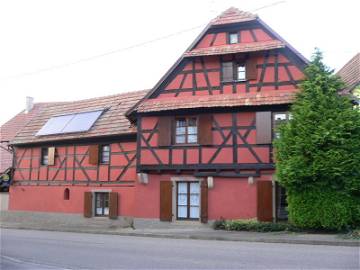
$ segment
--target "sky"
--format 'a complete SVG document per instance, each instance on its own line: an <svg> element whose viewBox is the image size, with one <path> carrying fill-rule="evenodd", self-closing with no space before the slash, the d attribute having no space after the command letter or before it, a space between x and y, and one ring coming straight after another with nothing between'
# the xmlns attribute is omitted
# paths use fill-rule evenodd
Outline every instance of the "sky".
<svg viewBox="0 0 360 270"><path fill-rule="evenodd" d="M359 20L360 0L327 1L323 0L185 0L178 1L162 0L141 1L99 0L0 0L0 91L1 103L0 124L4 123L25 108L25 96L34 96L35 102L68 101L152 88L202 30L209 21L231 6L257 14L272 28L309 60L316 46L323 52L325 63L337 71L360 50Z"/></svg>

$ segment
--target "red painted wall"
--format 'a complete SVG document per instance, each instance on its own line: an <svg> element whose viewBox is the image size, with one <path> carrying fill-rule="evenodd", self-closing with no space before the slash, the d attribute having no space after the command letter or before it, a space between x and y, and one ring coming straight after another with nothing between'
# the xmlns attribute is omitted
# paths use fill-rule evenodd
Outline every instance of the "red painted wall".
<svg viewBox="0 0 360 270"><path fill-rule="evenodd" d="M74 145L60 146L56 147L55 166L44 166L40 164L41 156L41 147L15 148L16 157L16 168L14 176L14 182L27 180L42 181L65 181L72 182L73 180L80 181L100 181L105 182L134 181L136 178L136 161L135 157L136 151L136 142L110 143L111 153L110 164L105 164L93 165L89 164L89 145Z"/></svg>
<svg viewBox="0 0 360 270"><path fill-rule="evenodd" d="M266 60L264 54L250 54L249 56L256 59L257 67L257 80L248 80L249 88L247 91L245 82L236 82L233 90L233 83L221 84L221 56L207 56L203 57L203 64L200 57L189 59L186 65L175 74L173 79L167 84L164 87L156 98L179 98L193 96L192 88L195 87L195 96L210 95L208 87L212 87L211 95L226 94L255 93L259 91L268 91L275 90L275 82L286 85L278 85L278 90L293 91L297 89L295 84L290 83L291 79L298 82L304 78L302 70L293 63L283 53L279 53L277 58L278 68L278 79L276 80L275 68L276 56L271 54ZM259 82L270 83L273 85L258 85ZM230 60L231 55L223 56L224 60ZM262 65L267 62L270 65L263 67ZM192 77L195 71L195 78Z"/></svg>
<svg viewBox="0 0 360 270"><path fill-rule="evenodd" d="M71 213L83 213L84 201L84 192L88 191L105 190L116 192L118 192L119 200L119 215L124 216L132 216L133 212L134 198L134 187L130 185L128 186L113 186L101 187L79 186L11 186L10 191L10 195L9 210L30 211L48 212ZM65 188L69 188L70 192L70 200L64 200L64 192Z"/></svg>
<svg viewBox="0 0 360 270"><path fill-rule="evenodd" d="M219 147L224 142L223 135L226 137L229 135L232 124L232 113L217 113L213 115L213 127L225 128L221 132L217 130L212 130L213 142L213 146L201 146L201 163L200 160L200 149L199 145L181 145L181 149L172 149L172 165L178 165L205 164L209 163L212 158ZM238 144L237 154L238 158L237 163L270 163L270 145L256 145L255 112L240 112L236 114L236 123L239 133L242 137L238 135L236 139ZM150 139L150 133L155 129L158 119L156 116L151 116L147 117L143 117L141 123L142 132L145 138L141 140L141 144L140 165L154 165L159 164L156 155L164 165L169 165L171 151L163 147L161 148L158 147L158 137L156 132ZM211 164L230 164L234 162L233 157L233 142L231 135L225 145ZM147 147L151 146L153 152ZM251 149L247 148L246 145L247 143ZM186 162L184 153L186 150Z"/></svg>

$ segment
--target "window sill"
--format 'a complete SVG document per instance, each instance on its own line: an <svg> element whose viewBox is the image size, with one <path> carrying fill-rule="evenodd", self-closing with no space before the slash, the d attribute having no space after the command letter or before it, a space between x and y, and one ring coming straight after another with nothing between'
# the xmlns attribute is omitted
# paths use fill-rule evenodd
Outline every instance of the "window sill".
<svg viewBox="0 0 360 270"><path fill-rule="evenodd" d="M246 80L234 80L230 81L221 81L222 84L226 84L237 83L245 83L248 81Z"/></svg>

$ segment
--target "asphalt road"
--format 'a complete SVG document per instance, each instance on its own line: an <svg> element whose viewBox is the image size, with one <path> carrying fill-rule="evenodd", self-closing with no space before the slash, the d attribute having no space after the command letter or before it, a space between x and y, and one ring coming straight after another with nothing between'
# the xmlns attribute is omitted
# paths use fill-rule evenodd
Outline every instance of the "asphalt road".
<svg viewBox="0 0 360 270"><path fill-rule="evenodd" d="M163 239L144 237L134 237L92 234L20 230L1 229L1 269L121 269L170 269L188 268L195 269L327 269L359 269L359 247L321 246L238 242L216 241Z"/></svg>

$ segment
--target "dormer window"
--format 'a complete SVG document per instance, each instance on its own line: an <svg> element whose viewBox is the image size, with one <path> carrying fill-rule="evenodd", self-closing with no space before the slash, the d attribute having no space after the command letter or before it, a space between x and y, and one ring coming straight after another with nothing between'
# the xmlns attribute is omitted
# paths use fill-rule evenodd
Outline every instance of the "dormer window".
<svg viewBox="0 0 360 270"><path fill-rule="evenodd" d="M229 33L229 44L234 44L239 43L238 33L234 32L235 33Z"/></svg>

